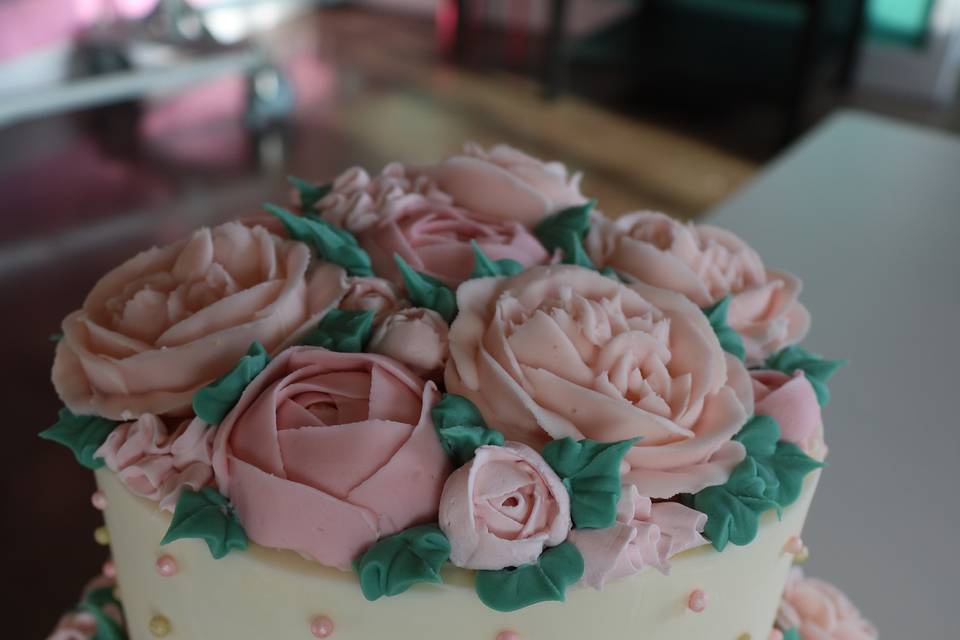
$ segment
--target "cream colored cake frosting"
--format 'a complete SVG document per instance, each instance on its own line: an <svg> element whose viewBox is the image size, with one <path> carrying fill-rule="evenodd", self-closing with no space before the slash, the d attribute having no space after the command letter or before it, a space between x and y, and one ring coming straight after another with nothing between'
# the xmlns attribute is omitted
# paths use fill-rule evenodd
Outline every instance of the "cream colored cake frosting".
<svg viewBox="0 0 960 640"><path fill-rule="evenodd" d="M80 463L97 472L96 506L104 509L118 591L92 587L58 629L58 640L168 637L240 640L270 638L565 640L585 638L868 640L876 635L842 599L816 582L788 576L791 563L807 552L799 536L826 452L821 411L830 398L827 381L840 365L799 347L811 324L797 276L765 266L758 253L728 231L641 211L611 221L580 190L580 176L502 145L488 151L469 144L463 152L430 166L391 163L377 176L352 168L326 185L297 180L291 209L266 204L266 213L199 230L176 243L142 252L104 276L63 324L53 369L54 386L66 406L44 437L69 447Z"/></svg>

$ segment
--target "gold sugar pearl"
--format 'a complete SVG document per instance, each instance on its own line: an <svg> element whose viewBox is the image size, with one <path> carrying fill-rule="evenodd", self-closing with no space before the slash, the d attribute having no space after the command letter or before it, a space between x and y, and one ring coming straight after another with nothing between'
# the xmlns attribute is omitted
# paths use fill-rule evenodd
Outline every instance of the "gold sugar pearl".
<svg viewBox="0 0 960 640"><path fill-rule="evenodd" d="M171 631L171 625L168 619L162 615L155 615L150 619L148 627L150 633L153 637L160 638L168 636Z"/></svg>
<svg viewBox="0 0 960 640"><path fill-rule="evenodd" d="M748 633L744 633L744 634L739 635L737 640L752 640L752 636Z"/></svg>
<svg viewBox="0 0 960 640"><path fill-rule="evenodd" d="M810 551L808 547L804 546L800 553L796 554L794 558L793 564L798 565L802 564L808 561L810 557Z"/></svg>
<svg viewBox="0 0 960 640"><path fill-rule="evenodd" d="M105 526L99 526L94 531L94 538L97 543L102 546L106 546L110 544L110 536L108 531Z"/></svg>

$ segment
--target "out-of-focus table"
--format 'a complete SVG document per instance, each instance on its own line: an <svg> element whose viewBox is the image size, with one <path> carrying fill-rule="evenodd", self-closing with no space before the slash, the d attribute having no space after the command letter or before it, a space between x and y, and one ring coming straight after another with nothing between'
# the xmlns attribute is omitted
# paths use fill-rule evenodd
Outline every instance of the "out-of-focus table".
<svg viewBox="0 0 960 640"><path fill-rule="evenodd" d="M957 537L960 526L960 384L960 139L852 111L833 116L736 195L710 213L705 220L733 229L762 253L767 263L800 274L806 283L802 298L813 314L813 327L806 344L815 352L851 361L832 381L833 400L824 413L830 456L804 535L812 553L807 572L840 584L878 626L882 638L938 640L958 637L953 619L960 566Z"/></svg>

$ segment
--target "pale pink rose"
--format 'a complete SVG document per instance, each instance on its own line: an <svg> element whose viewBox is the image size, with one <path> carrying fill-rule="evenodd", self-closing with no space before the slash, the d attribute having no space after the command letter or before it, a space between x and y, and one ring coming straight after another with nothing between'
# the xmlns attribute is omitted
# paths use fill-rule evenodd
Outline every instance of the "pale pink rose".
<svg viewBox="0 0 960 640"><path fill-rule="evenodd" d="M877 630L869 622L862 618L861 614L844 593L829 583L813 578L805 578L801 569L792 568L777 616L777 626L784 630L797 629L803 640L876 640L878 636Z"/></svg>
<svg viewBox="0 0 960 640"><path fill-rule="evenodd" d="M798 299L801 289L801 281L791 274L765 268L758 254L732 232L706 225L685 224L661 213L639 212L626 215L616 220L595 223L587 237L586 245L589 255L599 267L611 267L619 273L659 287L683 293L700 307L706 307L729 295L731 299L727 321L744 339L748 365L760 364L765 357L786 346L798 343L809 330L810 316Z"/></svg>
<svg viewBox="0 0 960 640"><path fill-rule="evenodd" d="M271 353L313 327L325 311L339 300L342 269L324 262L312 268L310 250L302 243L283 239L263 229L232 222L211 229L205 228L172 245L143 252L105 275L89 293L81 309L68 315L62 323L64 337L58 344L52 379L63 402L75 414L91 414L125 421L146 413L187 415L194 392L229 371L256 340Z"/></svg>
<svg viewBox="0 0 960 640"><path fill-rule="evenodd" d="M638 437L642 438L624 457L630 468L623 477L647 497L667 498L725 482L731 470L744 458L744 448L732 440L753 410L749 374L740 361L725 354L702 312L683 296L641 283L627 286L586 268L563 266L537 267L510 278L487 278L468 281L458 289L459 314L450 328L450 358L444 375L448 391L469 397L478 407L489 424L496 425L507 438L539 448L547 441L567 437L613 442Z"/></svg>
<svg viewBox="0 0 960 640"><path fill-rule="evenodd" d="M374 311L374 326L380 325L387 316L397 311L403 306L398 289L394 284L385 279L377 277L345 277L344 285L346 292L339 305L339 309L354 311Z"/></svg>
<svg viewBox="0 0 960 640"><path fill-rule="evenodd" d="M152 414L143 414L135 421L118 425L94 454L94 458L102 458L108 468L117 473L119 479L135 495L158 502L161 509L173 512L183 487L188 487L195 491L209 484L213 478L211 456L215 430L198 418L174 421L180 423L171 434L162 419Z"/></svg>
<svg viewBox="0 0 960 640"><path fill-rule="evenodd" d="M823 448L821 409L814 389L802 371L797 371L792 375L773 370L751 370L750 374L754 392L755 414L770 416L776 420L781 430L781 439L798 445L808 453L819 451Z"/></svg>
<svg viewBox="0 0 960 640"><path fill-rule="evenodd" d="M61 617L56 626L46 640L93 640L97 635L98 628L97 620L91 613L81 610L68 612ZM88 582L83 591L84 596L95 589L106 588L112 588L116 585L114 579L100 575ZM104 614L122 628L124 624L123 611L113 603L107 603L102 609Z"/></svg>
<svg viewBox="0 0 960 640"><path fill-rule="evenodd" d="M455 566L480 570L495 570L535 563L546 547L556 546L566 539L572 525L568 493L561 480L536 451L523 444L508 442L501 446L484 446L477 448L474 459L455 471L448 479L441 498L439 523L451 544L451 561Z"/></svg>
<svg viewBox="0 0 960 640"><path fill-rule="evenodd" d="M477 214L491 218L518 222L528 227L534 226L542 219L565 208L585 203L586 199L580 191L581 173L569 175L565 166L558 162L544 162L506 145L498 145L486 150L475 144L467 143L462 154L452 156L437 165L421 168L420 172L431 179L444 192L452 196L454 203Z"/></svg>
<svg viewBox="0 0 960 640"><path fill-rule="evenodd" d="M213 461L219 490L230 498L249 538L262 546L294 550L325 565L349 570L351 561L376 540L411 526L436 520L442 487L451 467L436 435L430 412L439 395L434 383L425 383L400 364L384 356L334 352L314 347L293 347L279 354L251 383L217 430Z"/></svg>
<svg viewBox="0 0 960 640"><path fill-rule="evenodd" d="M429 309L413 307L399 311L387 317L373 334L367 350L390 357L404 364L417 374L431 378L442 371L448 357L448 325L438 313Z"/></svg>
<svg viewBox="0 0 960 640"><path fill-rule="evenodd" d="M608 582L633 575L648 567L654 567L665 574L669 574L669 558L684 551L706 544L702 534L708 516L675 502L653 502L648 498L640 495L635 486L624 486L617 507L617 517L614 526L605 529L575 530L570 533L570 541L576 545L584 559L585 567L582 583L599 590Z"/></svg>
<svg viewBox="0 0 960 640"><path fill-rule="evenodd" d="M395 254L400 256L416 271L425 273L454 288L470 277L475 265L475 252L471 243L475 241L483 253L491 260L511 259L527 267L548 262L549 254L534 236L519 223L488 218L479 218L464 210L447 205L424 204L405 208L381 215L377 222L356 233L360 244L369 254L375 272L399 284L404 281L395 260Z"/></svg>

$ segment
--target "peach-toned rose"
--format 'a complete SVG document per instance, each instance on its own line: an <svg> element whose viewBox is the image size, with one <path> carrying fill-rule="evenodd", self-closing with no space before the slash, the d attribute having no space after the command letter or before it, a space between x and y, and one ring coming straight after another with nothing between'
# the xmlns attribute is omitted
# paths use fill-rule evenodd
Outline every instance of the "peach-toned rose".
<svg viewBox="0 0 960 640"><path fill-rule="evenodd" d="M118 425L93 456L103 459L107 467L117 473L118 477L133 494L158 502L160 508L172 512L183 488L199 489L212 481L211 455L215 430L198 418L182 420L171 434L162 419L152 414L143 414L135 421Z"/></svg>
<svg viewBox="0 0 960 640"><path fill-rule="evenodd" d="M798 300L801 281L790 274L765 268L758 254L731 232L711 226L680 222L661 213L639 212L626 215L614 221L602 221L594 224L585 243L591 258L601 267L610 267L622 274L663 288L683 293L700 307L706 307L729 295L728 324L743 336L749 365L759 364L768 355L786 346L798 343L809 330L810 319L807 310Z"/></svg>
<svg viewBox="0 0 960 640"><path fill-rule="evenodd" d="M877 630L863 618L858 610L846 596L834 586L821 580L804 577L802 570L797 567L791 570L777 617L777 626L784 630L797 629L803 640L876 640L878 636Z"/></svg>
<svg viewBox="0 0 960 640"><path fill-rule="evenodd" d="M781 439L796 444L809 454L821 458L826 453L822 435L823 427L820 407L814 389L801 370L791 375L773 370L751 370L750 374L754 392L755 414L770 416L778 422L781 430Z"/></svg>
<svg viewBox="0 0 960 640"><path fill-rule="evenodd" d="M314 347L293 347L279 354L248 386L238 402L218 428L214 449L214 468L220 491L230 498L249 538L264 546L294 550L321 563L346 570L354 558L376 540L416 524L435 521L443 485L451 467L436 435L430 413L439 393L433 383L425 383L397 362L379 355L334 352Z"/></svg>
<svg viewBox="0 0 960 640"><path fill-rule="evenodd" d="M544 162L506 145L498 145L486 150L475 144L466 144L462 154L452 156L437 165L421 168L422 174L431 178L442 191L450 195L456 205L490 218L515 221L531 228L543 218L565 208L584 203L586 199L579 190L581 174L569 175L565 166L558 162Z"/></svg>
<svg viewBox="0 0 960 640"><path fill-rule="evenodd" d="M354 311L374 311L374 326L380 325L387 316L400 309L402 304L398 290L390 281L377 277L346 277L344 284L346 291L339 305L339 309Z"/></svg>
<svg viewBox="0 0 960 640"><path fill-rule="evenodd" d="M406 365L414 372L426 377L432 377L442 371L448 357L448 325L438 313L429 309L415 307L402 310L388 316L372 336L367 351L388 356Z"/></svg>
<svg viewBox="0 0 960 640"><path fill-rule="evenodd" d="M731 440L752 412L751 381L742 363L725 354L702 312L684 296L640 283L627 286L590 270L571 266L536 267L511 278L489 278L467 281L458 290L459 313L450 330L450 357L445 374L448 391L466 396L476 404L489 424L494 424L509 438L538 448L551 438L587 438L607 442L642 437L625 457L630 468L623 477L650 498L666 498L725 482L734 466L744 457L743 446Z"/></svg>
<svg viewBox="0 0 960 640"><path fill-rule="evenodd" d="M237 222L200 230L176 244L145 251L103 276L86 298L81 309L68 315L62 323L64 338L58 345L52 379L62 400L72 412L128 420L146 413L183 415L189 410L193 392L229 371L256 339L272 352L311 328L340 295L342 269L326 263L311 269L311 253L306 245L274 236L261 227L250 228Z"/></svg>
<svg viewBox="0 0 960 640"><path fill-rule="evenodd" d="M624 486L618 506L616 523L607 529L573 530L569 538L577 547L584 559L585 568L582 583L600 590L607 582L633 575L652 565L666 575L669 571L669 558L682 552L703 545L706 541L701 534L706 523L707 516L676 502L654 502L640 494L634 486Z"/></svg>
<svg viewBox="0 0 960 640"><path fill-rule="evenodd" d="M546 547L556 546L566 539L571 527L569 496L561 480L536 451L523 444L508 442L501 446L484 446L477 448L474 459L456 470L448 479L441 498L439 522L451 545L451 563L460 567L482 570L494 570L534 563Z"/></svg>

